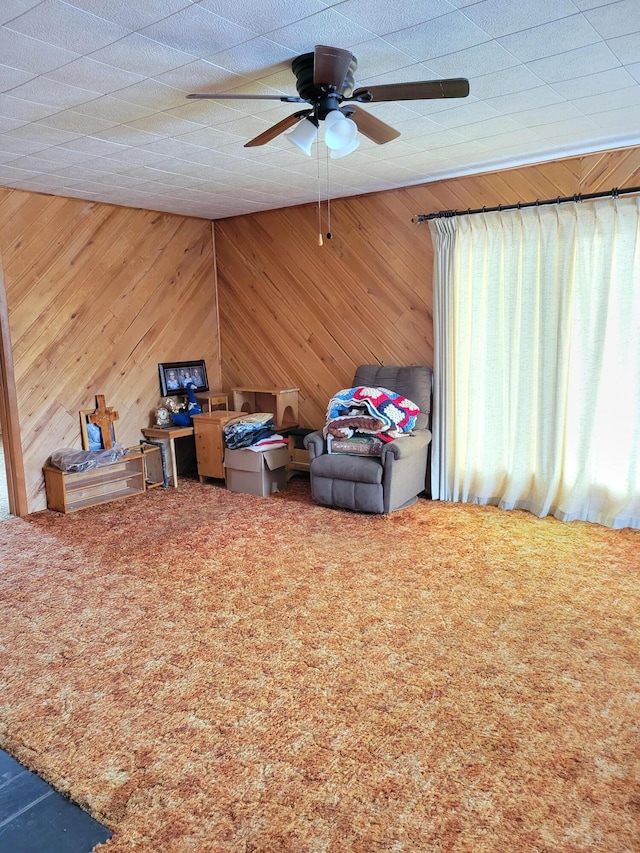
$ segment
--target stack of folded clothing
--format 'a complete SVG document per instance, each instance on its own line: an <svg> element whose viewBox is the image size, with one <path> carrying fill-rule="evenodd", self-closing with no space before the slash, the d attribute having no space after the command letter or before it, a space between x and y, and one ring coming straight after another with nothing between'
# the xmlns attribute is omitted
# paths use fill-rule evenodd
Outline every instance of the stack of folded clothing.
<svg viewBox="0 0 640 853"><path fill-rule="evenodd" d="M286 445L286 439L275 432L273 414L269 413L254 413L240 416L227 422L223 428L223 435L225 446L230 449L238 449L245 448L255 450L263 450Z"/></svg>

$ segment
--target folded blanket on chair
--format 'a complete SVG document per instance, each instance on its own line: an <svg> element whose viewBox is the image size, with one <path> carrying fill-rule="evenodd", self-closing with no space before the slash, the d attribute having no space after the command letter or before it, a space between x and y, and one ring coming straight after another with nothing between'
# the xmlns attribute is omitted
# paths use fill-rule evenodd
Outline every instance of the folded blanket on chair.
<svg viewBox="0 0 640 853"><path fill-rule="evenodd" d="M414 403L403 396L388 389L359 386L341 390L329 401L325 426L323 430L325 437L329 435L341 439L351 438L355 433L373 434L385 441L390 441L411 431L415 425L420 408Z"/></svg>

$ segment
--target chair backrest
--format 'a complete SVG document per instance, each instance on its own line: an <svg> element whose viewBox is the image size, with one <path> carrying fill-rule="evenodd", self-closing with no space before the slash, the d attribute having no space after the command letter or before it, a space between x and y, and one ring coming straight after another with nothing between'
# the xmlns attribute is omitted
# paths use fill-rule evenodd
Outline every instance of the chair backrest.
<svg viewBox="0 0 640 853"><path fill-rule="evenodd" d="M386 388L404 396L417 405L421 411L416 423L416 429L424 429L428 427L431 402L432 378L432 369L426 366L385 366L377 364L375 365L362 365L358 367L354 376L353 387L361 386Z"/></svg>

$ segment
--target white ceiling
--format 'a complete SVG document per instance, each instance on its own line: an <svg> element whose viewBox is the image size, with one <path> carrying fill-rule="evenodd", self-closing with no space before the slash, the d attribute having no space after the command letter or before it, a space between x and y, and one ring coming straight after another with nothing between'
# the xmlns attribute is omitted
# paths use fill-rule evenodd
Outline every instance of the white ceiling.
<svg viewBox="0 0 640 853"><path fill-rule="evenodd" d="M0 5L0 185L213 219L313 201L328 191L332 197L360 194L579 153L640 143L640 0L247 0L1 0ZM312 157L306 157L282 135L264 147L244 148L244 143L303 106L266 100L186 101L185 93L206 91L296 95L291 59L323 43L351 50L357 58L356 86L463 76L469 78L471 95L463 100L411 101L363 106L402 133L399 138L380 147L363 137L358 151L330 163L328 186L325 143L316 143Z"/></svg>

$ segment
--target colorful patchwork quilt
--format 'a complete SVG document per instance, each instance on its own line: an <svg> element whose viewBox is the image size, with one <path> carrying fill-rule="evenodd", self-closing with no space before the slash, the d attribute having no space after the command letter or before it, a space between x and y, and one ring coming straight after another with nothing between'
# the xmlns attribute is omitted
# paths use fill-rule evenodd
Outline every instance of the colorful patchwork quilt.
<svg viewBox="0 0 640 853"><path fill-rule="evenodd" d="M330 435L338 439L347 439L358 433L378 436L383 441L391 441L409 432L414 428L420 410L416 404L399 394L388 389L359 386L341 390L329 401L325 426L323 430L325 437Z"/></svg>

